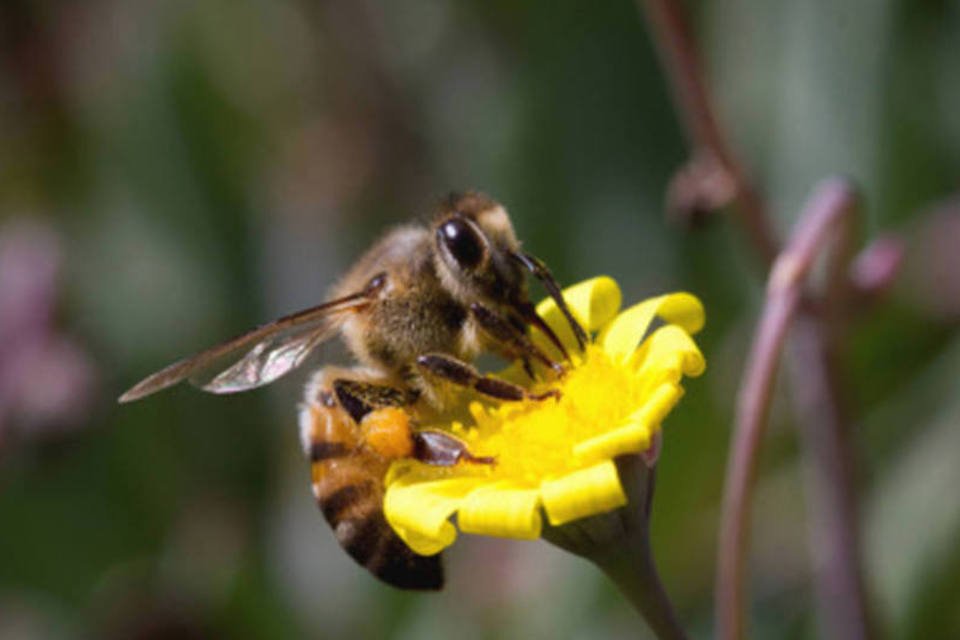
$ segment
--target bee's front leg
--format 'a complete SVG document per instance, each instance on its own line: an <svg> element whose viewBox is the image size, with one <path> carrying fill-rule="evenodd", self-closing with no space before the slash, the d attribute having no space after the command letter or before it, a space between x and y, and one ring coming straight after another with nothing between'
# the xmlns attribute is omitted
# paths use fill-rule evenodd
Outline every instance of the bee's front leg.
<svg viewBox="0 0 960 640"><path fill-rule="evenodd" d="M477 302L470 304L470 311L478 326L503 349L523 361L525 369L532 379L533 375L529 364L532 359L538 361L559 375L564 373L563 366L551 359L523 333L506 319L493 310Z"/></svg>
<svg viewBox="0 0 960 640"><path fill-rule="evenodd" d="M544 400L548 398L559 398L560 394L558 390L552 390L542 393L533 393L518 385L487 375L482 375L472 366L448 354L432 353L419 356L416 361L416 365L421 371L460 386L471 388L484 395L501 400L518 401L526 399L533 400Z"/></svg>

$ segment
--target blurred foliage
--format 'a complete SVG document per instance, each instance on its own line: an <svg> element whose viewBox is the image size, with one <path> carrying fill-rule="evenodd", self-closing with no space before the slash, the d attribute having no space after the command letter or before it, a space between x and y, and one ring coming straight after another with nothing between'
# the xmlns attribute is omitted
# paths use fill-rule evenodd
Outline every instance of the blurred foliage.
<svg viewBox="0 0 960 640"><path fill-rule="evenodd" d="M543 544L463 538L448 555L449 587L432 597L398 593L378 584L341 553L313 503L294 425L303 372L264 391L224 399L181 388L127 407L113 404L120 392L148 371L271 317L314 304L356 254L386 226L423 214L449 189L479 187L508 205L524 244L547 261L564 283L607 272L624 286L627 300L673 288L695 291L710 314L702 342L710 368L668 422L654 514L654 545L669 590L695 637L709 636L717 517L734 395L763 286L740 232L722 219L690 232L667 224L661 207L666 183L688 153L647 33L632 2L410 0L400 3L257 0L190 2L9 0L0 5L0 224L26 219L55 233L62 253L55 322L43 330L78 342L92 361L83 400L39 421L11 411L13 380L28 379L42 398L54 373L13 367L10 335L0 337L0 637L501 637L625 637L639 626L634 613L592 567ZM960 231L956 204L928 214L957 188L960 171L960 8L954 1L733 2L692 5L720 112L786 230L815 180L838 171L856 178L866 198L864 237L883 231L900 234L913 245L898 289L852 327L844 364L859 453L866 563L875 612L895 638L958 637L960 505L957 500L958 377L958 298ZM777 403L756 502L751 588L755 637L811 637L815 632L801 475L789 413ZM326 359L345 357L331 346Z"/></svg>

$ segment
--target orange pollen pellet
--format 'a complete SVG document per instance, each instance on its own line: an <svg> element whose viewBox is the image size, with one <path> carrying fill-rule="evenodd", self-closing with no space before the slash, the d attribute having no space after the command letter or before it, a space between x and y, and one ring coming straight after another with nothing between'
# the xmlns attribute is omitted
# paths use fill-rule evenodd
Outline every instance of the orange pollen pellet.
<svg viewBox="0 0 960 640"><path fill-rule="evenodd" d="M405 410L394 407L387 407L372 411L364 417L360 425L363 432L364 441L368 447L385 459L394 459L411 456L413 452L413 443L409 417Z"/></svg>

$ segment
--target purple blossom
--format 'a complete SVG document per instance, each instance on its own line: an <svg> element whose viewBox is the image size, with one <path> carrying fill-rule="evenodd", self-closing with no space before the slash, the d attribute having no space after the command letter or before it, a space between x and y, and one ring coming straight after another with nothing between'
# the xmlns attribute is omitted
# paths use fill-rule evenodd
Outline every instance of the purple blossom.
<svg viewBox="0 0 960 640"><path fill-rule="evenodd" d="M60 240L55 230L40 221L20 219L0 224L0 443L5 442L14 431L28 438L41 437L70 430L82 425L89 409L95 383L94 367L88 355L72 338L60 331L54 322L62 257Z"/></svg>

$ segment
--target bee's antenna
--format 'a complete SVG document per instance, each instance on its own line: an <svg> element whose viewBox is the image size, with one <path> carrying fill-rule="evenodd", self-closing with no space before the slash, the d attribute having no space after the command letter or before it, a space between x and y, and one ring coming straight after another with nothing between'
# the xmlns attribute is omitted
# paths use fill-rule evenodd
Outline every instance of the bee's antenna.
<svg viewBox="0 0 960 640"><path fill-rule="evenodd" d="M520 252L511 252L511 256L516 260L544 285L547 291L567 320L573 332L581 351L584 350L587 340L586 332L572 314L562 295L559 285L544 263L532 255ZM551 339L556 340L555 334Z"/></svg>

